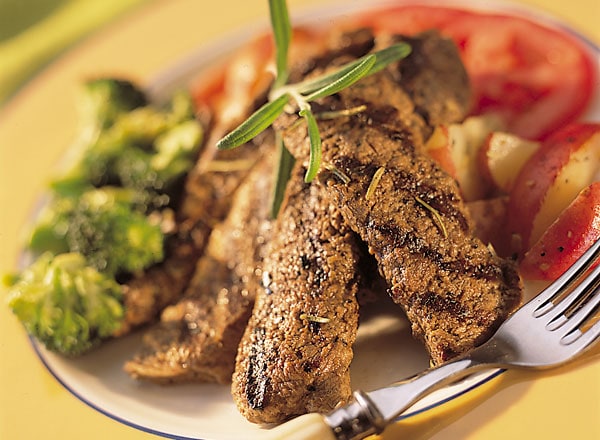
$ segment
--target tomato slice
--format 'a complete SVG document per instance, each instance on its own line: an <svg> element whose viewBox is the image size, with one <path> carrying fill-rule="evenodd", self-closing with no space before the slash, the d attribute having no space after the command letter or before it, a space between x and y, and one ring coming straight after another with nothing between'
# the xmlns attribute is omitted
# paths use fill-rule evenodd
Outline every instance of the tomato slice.
<svg viewBox="0 0 600 440"><path fill-rule="evenodd" d="M443 32L452 37L461 50L463 60L472 80L475 97L473 112L478 114L493 111L501 114L506 118L510 131L522 137L530 139L540 139L577 118L589 103L594 83L594 67L591 60L579 43L571 36L518 17L479 14L464 16L444 26Z"/></svg>
<svg viewBox="0 0 600 440"><path fill-rule="evenodd" d="M382 32L410 35L434 28L441 29L450 23L471 14L464 10L456 9L445 7L436 7L416 5L400 5L378 10L368 11L357 18L356 25L372 27L377 33Z"/></svg>
<svg viewBox="0 0 600 440"><path fill-rule="evenodd" d="M580 116L591 100L596 71L592 57L587 54L583 45L567 32L549 28L520 17L506 15L490 14L443 7L409 5L386 8L363 16L359 21L363 25L371 26L377 31L410 34L435 27L454 40L458 47L472 82L474 95L472 114L494 112L503 116L510 131L526 139L541 139Z"/></svg>

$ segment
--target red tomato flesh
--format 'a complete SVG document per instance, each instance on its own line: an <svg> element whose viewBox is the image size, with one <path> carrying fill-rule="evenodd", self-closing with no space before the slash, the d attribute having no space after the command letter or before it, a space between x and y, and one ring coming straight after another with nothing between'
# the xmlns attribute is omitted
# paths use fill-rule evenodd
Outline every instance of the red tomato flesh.
<svg viewBox="0 0 600 440"><path fill-rule="evenodd" d="M435 28L455 42L472 83L473 95L471 114L495 113L502 116L507 125L507 131L529 140L544 140L552 133L577 120L591 102L598 72L594 58L577 38L566 31L541 25L520 17L442 7L414 5L400 5L365 12L344 20L344 27L369 26L377 33L396 33L409 35ZM215 72L213 79L195 89L196 103L212 107L226 95L226 68ZM266 64L272 57L272 40L265 35L246 45L244 50L256 53ZM304 36L304 44L311 38ZM313 42L320 41L313 36ZM597 209L596 204L589 209Z"/></svg>
<svg viewBox="0 0 600 440"><path fill-rule="evenodd" d="M543 139L553 131L577 119L583 112L591 100L596 73L593 59L578 40L566 32L553 29L516 16L491 14L440 7L416 6L398 6L371 12L359 19L360 24L371 26L378 31L410 34L432 28L436 28L456 42L472 82L474 96L472 114L492 112L502 115L506 120L509 131L527 139Z"/></svg>

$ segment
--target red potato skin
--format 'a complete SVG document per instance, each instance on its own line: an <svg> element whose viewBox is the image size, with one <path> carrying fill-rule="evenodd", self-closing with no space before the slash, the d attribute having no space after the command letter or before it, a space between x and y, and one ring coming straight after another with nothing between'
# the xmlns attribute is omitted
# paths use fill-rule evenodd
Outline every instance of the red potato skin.
<svg viewBox="0 0 600 440"><path fill-rule="evenodd" d="M520 272L524 278L536 280L554 280L567 270L588 248L600 238L600 182L595 182L582 191L572 203L545 232L540 239L525 254L520 266Z"/></svg>
<svg viewBox="0 0 600 440"><path fill-rule="evenodd" d="M555 181L561 170L568 162L572 154L579 148L592 136L600 130L600 123L573 123L558 131L548 138L524 165L516 180L511 192L507 209L508 213L506 227L507 237L513 237L510 244L511 249L505 249L499 250L506 255L523 252L531 246L530 238L535 217L539 211L549 189Z"/></svg>
<svg viewBox="0 0 600 440"><path fill-rule="evenodd" d="M440 29L455 40L466 59L478 98L472 113L486 112L490 103L513 114L515 120L524 120L523 115L531 113L530 102L546 101L527 95L531 83L511 85L515 90L501 92L500 101L496 102L497 97L487 96L488 86L494 89L495 85L507 83L503 78L507 72L500 66L496 76L490 77L488 71L477 70L490 64L473 65L468 55L469 31L476 37L481 23L481 15L451 8L407 6L389 7L383 11L364 14L348 21L354 25L358 24L372 26L378 31L412 33L435 27ZM514 186L508 208L509 215L506 228L501 235L507 237L518 236L522 245L516 248L510 244L512 240L501 240L507 247L497 249L500 254L509 255L516 251L522 254L527 249L533 221L551 184L570 155L586 138L586 129L577 130L570 127L547 139L543 148L529 162L537 161L553 148L551 144L557 145L569 138L570 148L556 148L559 152L542 159L543 165L523 167L530 172L522 172ZM575 93L568 87L569 91L554 99L551 107L564 114L550 123L542 118L543 123L535 128L534 138L543 137L555 127L575 118L589 100L595 74L591 61L579 54L581 59L572 65L563 66L562 75L567 67L572 73L577 72L576 78L569 74L570 83L579 84ZM224 94L225 84L225 69L208 76L213 79L208 83L194 87L197 104L214 108L216 100ZM543 38L563 40L564 36L551 31L543 31L531 46L526 46L524 54L509 52L515 59L519 68L532 69L526 59L541 59L548 45L538 44ZM428 152L449 174L456 178L458 173L449 146L437 146ZM272 57L273 45L270 36L263 35L249 43L245 49L256 53L266 61ZM485 18L494 29L498 24L512 23L515 35L530 28L519 19L495 16ZM503 97L523 98L523 102L511 100L504 102ZM531 57L529 51L540 51L539 57ZM569 95L572 99L563 99L565 94ZM595 131L599 124L591 124ZM449 135L447 130L444 137L448 140ZM521 55L523 64L518 64Z"/></svg>

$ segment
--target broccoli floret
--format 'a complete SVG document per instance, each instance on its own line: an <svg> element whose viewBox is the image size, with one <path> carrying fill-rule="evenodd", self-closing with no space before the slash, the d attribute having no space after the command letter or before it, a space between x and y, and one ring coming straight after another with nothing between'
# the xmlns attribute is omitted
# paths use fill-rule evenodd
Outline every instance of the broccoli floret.
<svg viewBox="0 0 600 440"><path fill-rule="evenodd" d="M132 201L123 201L118 198L119 191L104 188L86 192L80 199L72 215L66 237L70 251L79 252L85 255L91 265L101 271L113 274L132 273L142 270L163 259L163 243L164 237L159 224L152 224L146 214L134 211Z"/></svg>
<svg viewBox="0 0 600 440"><path fill-rule="evenodd" d="M56 252L78 252L85 256L89 265L107 274L118 275L140 271L162 260L164 256L163 249L164 236L159 223L153 223L138 204L137 194L133 191L121 188L104 187L86 191L78 198L58 198L47 207L39 223L32 233L29 245L32 250L39 252L46 250Z"/></svg>
<svg viewBox="0 0 600 440"><path fill-rule="evenodd" d="M167 107L160 108L148 104L143 93L130 82L114 79L97 79L84 84L84 124L76 150L72 150L72 168L50 184L49 201L43 209L31 234L28 246L33 253L41 256L23 272L5 277L5 283L10 286L10 306L31 334L51 349L69 355L83 353L114 333L120 326L124 316L121 284L132 275L163 260L165 236L173 227L173 210L170 206L184 175L192 167L203 136L201 125L195 119L192 99L188 93L175 94Z"/></svg>
<svg viewBox="0 0 600 440"><path fill-rule="evenodd" d="M122 287L110 276L103 274L88 266L84 256L77 253L68 253L55 256L45 252L32 265L10 280L8 301L10 307L29 332L49 349L70 356L79 355L91 349L110 336L121 326L124 318L124 308L122 302Z"/></svg>
<svg viewBox="0 0 600 440"><path fill-rule="evenodd" d="M186 173L194 164L196 150L202 139L202 131L200 125L194 120L188 120L175 126L165 133L156 139L155 145L156 153L151 157L150 164L151 169L158 175L161 182L165 187Z"/></svg>
<svg viewBox="0 0 600 440"><path fill-rule="evenodd" d="M122 114L147 104L147 99L144 92L131 82L127 80L112 78L98 78L87 81L83 84L80 102L85 123L101 130L111 126Z"/></svg>
<svg viewBox="0 0 600 440"><path fill-rule="evenodd" d="M45 206L40 213L32 230L27 243L27 247L35 253L42 253L47 251L56 254L69 252L69 248L65 238L67 232L69 228L69 223L76 204L76 199L70 198L60 198L54 200Z"/></svg>
<svg viewBox="0 0 600 440"><path fill-rule="evenodd" d="M191 168L203 134L199 122L195 120L191 98L186 92L174 95L169 105L164 109L148 105L118 115L110 126L101 131L85 149L80 152L79 158L68 172L60 178L52 182L51 187L56 193L65 196L73 196L86 190L91 186L115 185L132 188L160 198L151 205L155 207L164 205L164 195L168 196L176 182Z"/></svg>

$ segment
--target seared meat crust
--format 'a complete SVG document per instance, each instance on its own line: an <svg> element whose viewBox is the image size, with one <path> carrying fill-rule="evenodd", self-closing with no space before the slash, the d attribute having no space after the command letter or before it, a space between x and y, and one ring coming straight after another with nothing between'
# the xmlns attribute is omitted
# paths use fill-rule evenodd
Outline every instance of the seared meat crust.
<svg viewBox="0 0 600 440"><path fill-rule="evenodd" d="M417 89L435 80L438 87L456 87L466 76L455 49L433 32L419 37L428 40L414 45L412 54L400 63L399 70L390 68L376 75L364 79L350 88L320 102L320 109L331 111L366 105L367 110L354 116L319 122L323 146L323 161L333 172L320 173L320 181L328 198L341 212L346 222L368 245L389 285L392 298L402 306L411 322L414 334L423 339L434 363L438 364L483 342L519 303L521 292L520 280L513 265L495 256L473 233L472 225L456 182L420 151L424 140L432 130L428 121L452 122L464 116L468 105L464 100L468 93L452 90L441 91L430 97ZM299 160L307 160L307 133L303 124L295 124L296 117L288 115L279 119L279 128L284 130L285 144ZM454 53L453 62L445 67L426 62L427 58L436 56L436 51L419 52L420 48L436 46ZM407 85L397 72L413 72ZM414 96L419 96L419 111L415 106ZM440 104L436 96L452 101ZM419 64L419 69L411 67L412 62ZM448 79L454 75L460 79Z"/></svg>
<svg viewBox="0 0 600 440"><path fill-rule="evenodd" d="M140 326L155 321L163 309L181 298L194 273L197 261L203 253L213 227L225 218L230 208L232 198L244 177L248 175L251 164L262 153L262 137L236 151L218 151L211 157L204 152L204 158L208 163L202 170L194 169L187 180L182 201L182 205L175 223L175 232L167 241L166 257L164 261L127 282L124 289L125 322L115 335L123 335ZM221 164L231 161L239 161L247 158L250 164L246 169L224 172L212 169L210 164L217 160Z"/></svg>
<svg viewBox="0 0 600 440"><path fill-rule="evenodd" d="M225 113L237 113L233 120L219 121L211 129L206 143L195 168L191 171L186 183L173 234L168 240L165 261L136 276L125 285L124 299L126 314L124 324L114 335L121 336L140 326L154 321L166 306L174 303L182 296L192 277L198 260L202 255L213 227L224 219L229 210L232 196L249 171L244 169L226 172L214 171L211 167L212 163L251 161L260 155L260 146L264 143L262 137L236 150L216 151L215 141L234 127L265 101L270 83L262 81L253 88L254 96L241 103L242 97L233 100L236 108ZM357 30L347 33L331 32L323 42L320 35L301 29L297 33L300 39L298 44L294 42L290 50L290 62L294 65L290 79L295 82L301 80L306 72L328 64L330 60L343 55L357 57L369 51L375 45L372 33L364 29ZM303 42L311 35L319 44Z"/></svg>
<svg viewBox="0 0 600 440"><path fill-rule="evenodd" d="M404 41L410 45L412 49L409 59L399 63L396 71L392 70L397 83L408 95L413 103L415 112L425 121L425 137L429 137L433 129L438 125L453 122L459 122L465 117L470 107L471 92L468 76L461 62L455 45L449 40L441 38L436 31L428 31L412 37L402 36L392 37L390 42Z"/></svg>
<svg viewBox="0 0 600 440"><path fill-rule="evenodd" d="M273 239L269 253L264 263L264 288L259 291L253 313L239 348L233 380L232 391L237 407L250 421L258 423L277 423L296 415L308 412L326 412L351 396L349 369L358 322L358 306L356 298L358 287L358 249L355 235L344 223L338 210L323 197L323 186L303 183L304 167L297 166L288 185L285 200L273 229Z"/></svg>
<svg viewBox="0 0 600 440"><path fill-rule="evenodd" d="M268 155L256 165L234 195L231 210L226 219L212 230L204 255L200 258L193 278L182 299L163 311L160 323L144 335L142 347L135 357L125 364L125 369L132 377L160 382L204 381L230 383L238 345L251 313L256 291L260 282L262 262L270 235L269 198L264 195L270 193L272 162L272 155Z"/></svg>

